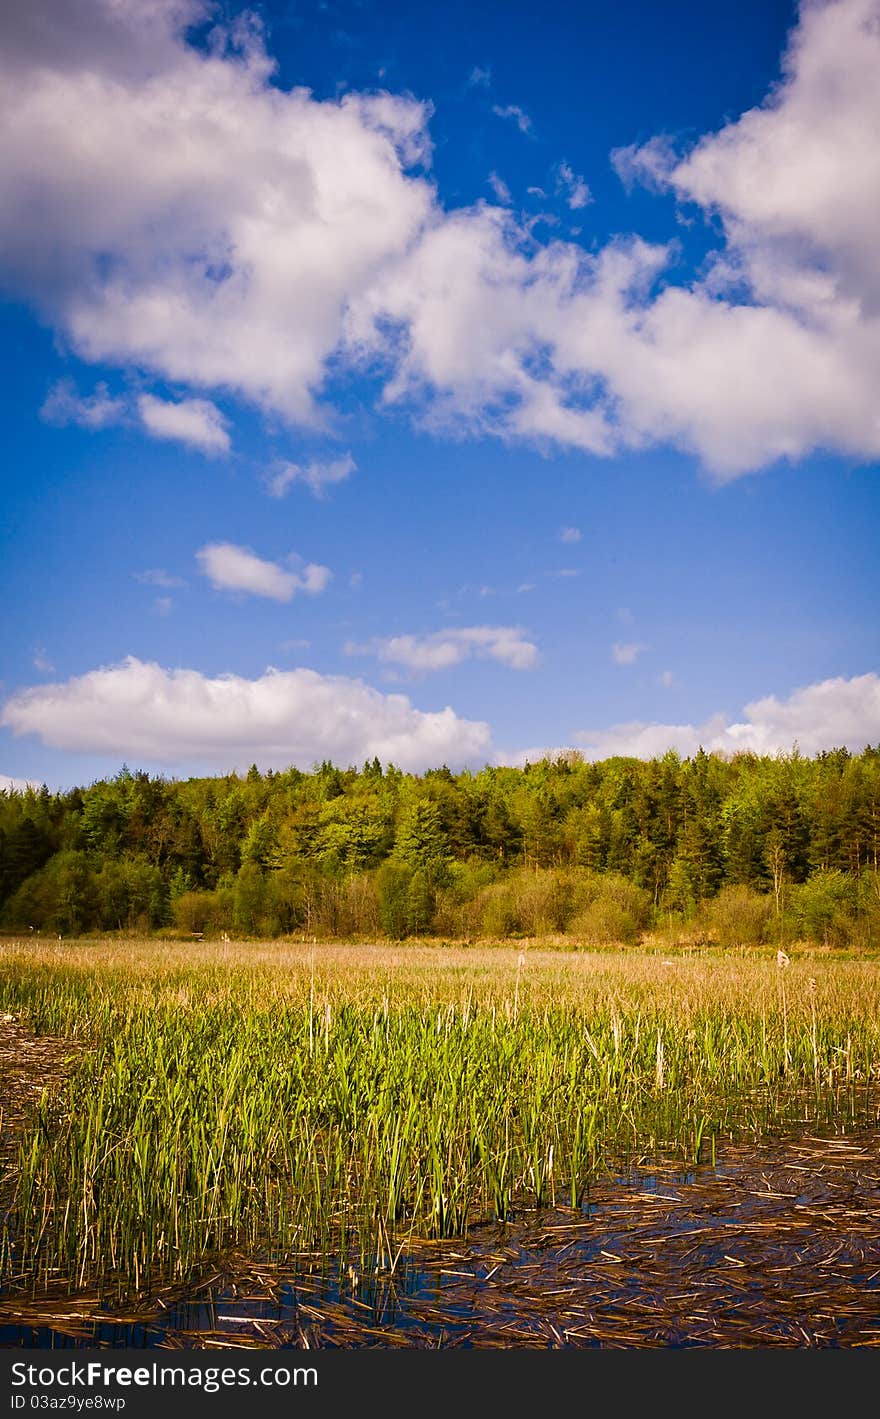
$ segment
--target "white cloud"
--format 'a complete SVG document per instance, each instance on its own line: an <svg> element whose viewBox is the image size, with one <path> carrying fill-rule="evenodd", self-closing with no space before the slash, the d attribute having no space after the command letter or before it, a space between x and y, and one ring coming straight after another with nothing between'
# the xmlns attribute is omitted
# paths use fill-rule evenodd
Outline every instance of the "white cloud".
<svg viewBox="0 0 880 1419"><path fill-rule="evenodd" d="M668 135L656 135L641 145L633 145L613 150L610 156L614 168L627 190L631 191L637 184L656 191L664 190L668 183L668 175L677 160L674 142Z"/></svg>
<svg viewBox="0 0 880 1419"><path fill-rule="evenodd" d="M491 69L487 67L474 66L471 71L468 80L468 87L483 87L488 88L491 84Z"/></svg>
<svg viewBox="0 0 880 1419"><path fill-rule="evenodd" d="M560 542L568 544L579 543L582 539L582 533L579 528L572 526L564 526L559 531L558 538Z"/></svg>
<svg viewBox="0 0 880 1419"><path fill-rule="evenodd" d="M677 402L702 453L722 477L776 456L796 456L823 445L870 458L880 453L880 430L875 395L880 363L880 257L876 236L880 221L880 85L880 5L877 0L805 0L784 58L782 80L763 103L701 142L681 161L666 137L618 155L618 170L652 185L664 185L721 219L727 243L707 281L688 292L668 293L657 302L655 332L668 337L670 355L692 337L696 343L680 372L698 376L693 400L687 401L665 378L658 397L671 410ZM741 382L722 399L724 380Z"/></svg>
<svg viewBox="0 0 880 1419"><path fill-rule="evenodd" d="M511 216L489 207L451 214L433 226L372 299L396 316L408 334L388 399L431 396L433 421L441 427L551 440L599 454L667 442L696 453L720 481L784 456L795 459L822 446L862 457L880 455L876 392L880 371L880 175L880 147L872 139L880 124L880 0L832 0L807 7L786 62L783 82L763 105L702 144L665 178L677 192L723 220L723 244L708 276L685 285L665 284L671 249L623 238L590 255L571 243L551 242L529 253Z"/></svg>
<svg viewBox="0 0 880 1419"><path fill-rule="evenodd" d="M196 559L203 573L208 577L215 589L246 593L286 602L300 591L316 595L325 589L331 578L329 569L320 565L309 563L288 571L277 564L257 556L248 548L229 543L207 544L196 552Z"/></svg>
<svg viewBox="0 0 880 1419"><path fill-rule="evenodd" d="M513 669L524 670L534 668L538 659L537 646L525 639L521 627L475 626L438 631L425 635L401 635L360 644L349 642L344 648L347 654L373 654L382 662L402 665L414 672L430 672L451 668L468 659L492 659Z"/></svg>
<svg viewBox="0 0 880 1419"><path fill-rule="evenodd" d="M570 209L575 210L582 209L592 201L590 190L584 179L575 172L567 162L563 161L557 167L556 188L557 192L563 194Z"/></svg>
<svg viewBox="0 0 880 1419"><path fill-rule="evenodd" d="M212 402L202 399L186 399L178 401L167 401L148 394L138 398L138 410L143 425L150 435L157 438L179 441L197 448L209 455L229 452L230 440L223 414Z"/></svg>
<svg viewBox="0 0 880 1419"><path fill-rule="evenodd" d="M880 292L880 269L876 236L880 221L880 82L880 8L876 0L806 0L783 63L783 82L765 103L713 135L702 139L690 154L669 172L668 180L679 195L721 215L730 238L731 255L742 268L759 297L813 319L831 316L834 324L858 319L852 302L864 302L863 315L876 315Z"/></svg>
<svg viewBox="0 0 880 1419"><path fill-rule="evenodd" d="M344 95L339 101L318 102L307 90L276 88L256 21L214 31L211 44L197 48L184 42L183 22L208 12L208 5L115 0L32 0L5 15L3 56L0 60L0 159L4 196L0 217L0 262L7 283L36 302L84 359L129 363L191 385L234 390L256 403L302 422L314 422L325 362L339 346L345 303L370 281L381 264L405 250L432 208L431 188L403 170L427 154L426 105L385 93Z"/></svg>
<svg viewBox="0 0 880 1419"><path fill-rule="evenodd" d="M671 670L663 670L658 678L660 684L665 688L671 688L674 683L674 676Z"/></svg>
<svg viewBox="0 0 880 1419"><path fill-rule="evenodd" d="M630 665L634 663L642 651L646 648L644 644L636 642L621 643L616 641L611 648L612 659L616 665Z"/></svg>
<svg viewBox="0 0 880 1419"><path fill-rule="evenodd" d="M487 180L497 200L504 205L509 205L512 201L510 188L496 172L492 171Z"/></svg>
<svg viewBox="0 0 880 1419"><path fill-rule="evenodd" d="M316 497L321 497L328 486L346 480L357 469L357 465L351 454L347 453L342 458L325 462L314 461L304 466L287 462L281 463L267 481L267 487L270 495L276 498L284 497L294 482L304 482Z"/></svg>
<svg viewBox="0 0 880 1419"><path fill-rule="evenodd" d="M407 97L349 93L337 102L278 87L256 22L241 22L200 48L185 42L184 24L208 9L171 0L32 0L9 11L0 61L0 272L7 287L33 301L81 358L137 367L194 388L235 393L293 422L327 427L333 414L320 403L330 365L336 379L359 362L386 375L384 402L409 401L418 420L436 429L564 445L602 456L661 443L696 454L719 480L822 447L864 459L880 455L876 392L880 378L880 83L880 0L808 0L791 37L780 82L763 103L678 157L665 138L616 158L619 171L664 185L715 223L722 236L707 275L672 285L673 248L624 237L592 252L570 242L538 237L497 205L446 211L414 163L427 160L429 108ZM530 132L529 116L513 104L493 111ZM568 197L583 197L569 168Z"/></svg>
<svg viewBox="0 0 880 1419"><path fill-rule="evenodd" d="M52 673L55 668L48 657L44 647L37 647L32 658L32 663L35 669L43 673Z"/></svg>
<svg viewBox="0 0 880 1419"><path fill-rule="evenodd" d="M0 723L16 735L35 734L45 745L71 752L101 753L136 761L242 766L254 761L266 767L309 766L325 758L344 765L375 757L412 772L435 766L485 762L490 732L486 724L459 718L450 707L436 712L420 712L403 694L383 695L357 679L321 675L311 670L269 671L253 681L232 674L210 678L192 669L171 670L130 657L118 665L99 669L59 684L22 690L8 700L0 713Z"/></svg>
<svg viewBox="0 0 880 1419"><path fill-rule="evenodd" d="M168 573L163 568L153 568L134 574L135 578L142 583L168 589L180 588L186 584L182 578Z"/></svg>
<svg viewBox="0 0 880 1419"><path fill-rule="evenodd" d="M173 607L173 598L166 596L154 598L153 607L157 614L164 617L170 613Z"/></svg>
<svg viewBox="0 0 880 1419"><path fill-rule="evenodd" d="M122 397L111 396L106 382L99 382L91 395L80 395L72 379L61 379L51 387L40 409L40 417L47 422L61 426L73 424L95 431L114 424L131 422L135 415L147 432L153 437L177 440L194 446L209 454L229 452L230 441L224 416L212 402L203 399L163 400L149 394L143 394L135 401Z"/></svg>
<svg viewBox="0 0 880 1419"><path fill-rule="evenodd" d="M11 793L24 793L30 788L36 788L40 786L35 781L31 781L0 774L0 792Z"/></svg>
<svg viewBox="0 0 880 1419"><path fill-rule="evenodd" d="M880 743L880 676L873 672L849 679L838 677L794 690L785 700L770 696L746 704L737 722L720 712L699 725L634 722L616 725L606 730L585 730L574 737L587 756L595 760L621 754L646 758L663 754L669 747L691 756L701 745L705 750L732 753L746 749L763 755L791 751L795 744L805 756L836 747L847 747L856 753L870 744Z"/></svg>
<svg viewBox="0 0 880 1419"><path fill-rule="evenodd" d="M492 111L496 116L513 121L522 133L529 133L532 129L532 122L530 117L520 106L512 105L494 105Z"/></svg>
<svg viewBox="0 0 880 1419"><path fill-rule="evenodd" d="M40 409L40 417L50 423L64 426L72 423L93 430L97 430L122 421L126 413L126 405L124 400L110 396L107 384L99 381L91 395L81 397L71 379L63 379L56 382L50 389Z"/></svg>

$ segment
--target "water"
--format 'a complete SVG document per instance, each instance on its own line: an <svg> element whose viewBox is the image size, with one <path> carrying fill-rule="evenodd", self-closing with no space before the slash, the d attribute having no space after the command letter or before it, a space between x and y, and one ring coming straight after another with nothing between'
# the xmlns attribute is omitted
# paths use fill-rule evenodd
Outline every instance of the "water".
<svg viewBox="0 0 880 1419"><path fill-rule="evenodd" d="M582 1210L548 1209L472 1229L466 1239L413 1243L394 1268L363 1273L353 1261L297 1268L226 1261L225 1273L202 1289L140 1301L135 1313L115 1314L84 1298L34 1304L8 1297L0 1305L0 1346L10 1348L195 1348L218 1343L270 1348L371 1347L620 1347L765 1346L839 1348L880 1343L880 1132L730 1149L716 1166L629 1172L593 1186Z"/></svg>

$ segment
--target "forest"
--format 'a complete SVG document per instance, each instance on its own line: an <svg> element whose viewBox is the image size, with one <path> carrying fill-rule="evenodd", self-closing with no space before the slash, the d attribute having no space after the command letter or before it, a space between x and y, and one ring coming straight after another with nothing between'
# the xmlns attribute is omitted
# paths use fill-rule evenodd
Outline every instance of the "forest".
<svg viewBox="0 0 880 1419"><path fill-rule="evenodd" d="M814 756L698 753L587 762L574 750L523 765L454 773L444 766L416 776L375 759L359 768L323 763L312 768L171 779L123 767L114 777L53 795L47 788L0 792L0 929L72 936L97 932L336 939L435 937L459 941L559 935L561 946L695 939L727 945L802 941L865 950L880 942L880 751L880 745L855 755L840 747Z"/></svg>

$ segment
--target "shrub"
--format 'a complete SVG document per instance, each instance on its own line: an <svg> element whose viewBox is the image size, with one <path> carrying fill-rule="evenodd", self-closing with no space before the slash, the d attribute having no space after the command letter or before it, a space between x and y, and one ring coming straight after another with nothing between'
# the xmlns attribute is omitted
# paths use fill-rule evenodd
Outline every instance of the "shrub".
<svg viewBox="0 0 880 1419"><path fill-rule="evenodd" d="M637 944L640 933L639 926L633 914L613 899L607 897L597 899L577 915L569 925L568 932L579 941L588 945L619 943L631 945Z"/></svg>
<svg viewBox="0 0 880 1419"><path fill-rule="evenodd" d="M214 891L189 891L182 894L172 903L172 914L175 927L189 933L213 930L228 929L232 923L232 910L231 893L227 888Z"/></svg>
<svg viewBox="0 0 880 1419"><path fill-rule="evenodd" d="M841 946L849 944L856 932L857 884L853 879L838 870L821 870L814 873L803 883L790 887L787 913L800 936L826 945Z"/></svg>
<svg viewBox="0 0 880 1419"><path fill-rule="evenodd" d="M760 893L745 885L732 885L723 888L717 896L704 904L701 915L706 926L722 946L756 946L767 940L774 912L773 900L769 895Z"/></svg>
<svg viewBox="0 0 880 1419"><path fill-rule="evenodd" d="M502 938L512 935L520 929L520 924L512 887L507 883L498 883L483 889L480 893L476 903L480 934L487 937Z"/></svg>

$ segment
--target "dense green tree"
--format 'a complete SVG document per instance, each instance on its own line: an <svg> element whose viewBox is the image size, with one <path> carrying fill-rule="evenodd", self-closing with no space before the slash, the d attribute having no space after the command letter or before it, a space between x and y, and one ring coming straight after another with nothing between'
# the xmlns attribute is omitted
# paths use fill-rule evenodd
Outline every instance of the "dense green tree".
<svg viewBox="0 0 880 1419"><path fill-rule="evenodd" d="M414 869L427 869L436 874L450 859L450 849L448 837L443 825L441 813L436 803L432 799L420 798L405 808L398 821L394 844L394 855L396 859Z"/></svg>
<svg viewBox="0 0 880 1419"><path fill-rule="evenodd" d="M394 939L401 939L409 933L409 889L415 870L409 863L391 858L378 869L376 881L379 914L384 933Z"/></svg>
<svg viewBox="0 0 880 1419"><path fill-rule="evenodd" d="M445 765L417 776L371 759L360 770L324 762L309 774L297 769L170 781L126 768L111 778L53 796L46 788L0 792L0 910L6 927L40 930L132 930L202 921L186 929L321 933L383 930L395 937L431 929L451 933L568 930L579 921L585 941L613 928L623 940L645 925L642 910L620 895L620 881L657 913L655 924L688 917L727 934L737 902L759 922L766 906L778 934L815 933L821 940L871 942L880 930L880 746L856 754L840 748L809 759L799 754L668 754L650 761L619 757L589 764L577 753L549 756L519 768L495 766L455 774Z"/></svg>

